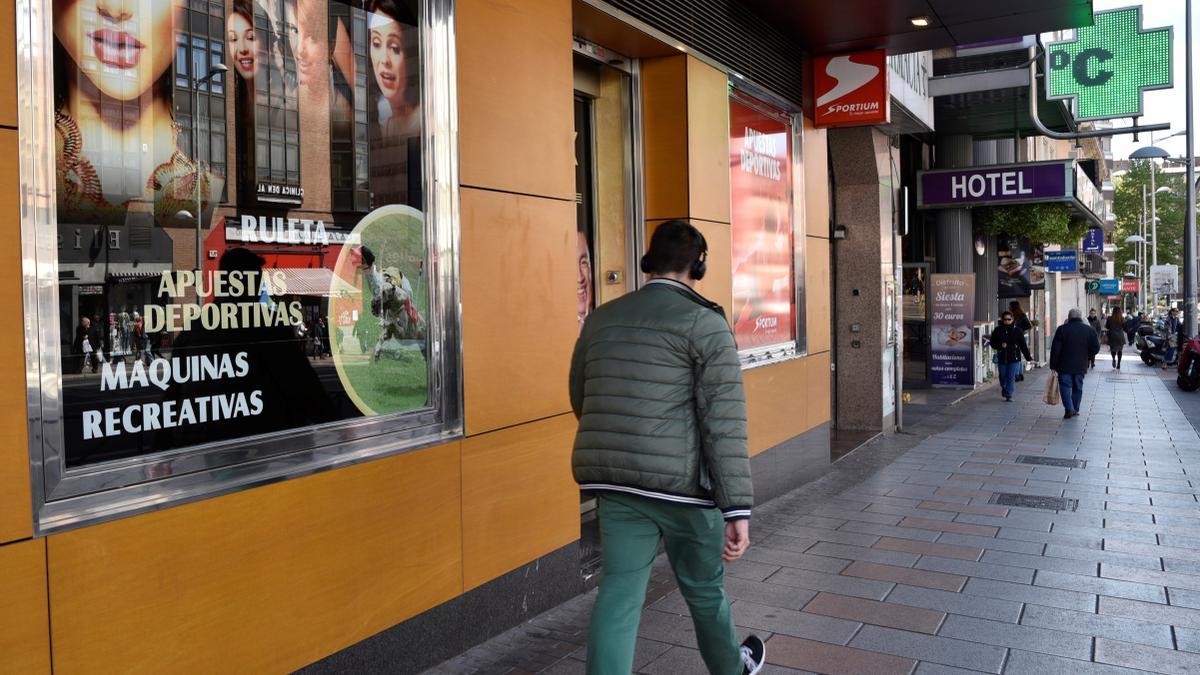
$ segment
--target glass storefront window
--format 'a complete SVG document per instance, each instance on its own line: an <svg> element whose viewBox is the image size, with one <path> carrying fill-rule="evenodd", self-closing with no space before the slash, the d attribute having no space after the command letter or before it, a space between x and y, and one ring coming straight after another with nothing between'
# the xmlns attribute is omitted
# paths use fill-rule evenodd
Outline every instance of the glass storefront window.
<svg viewBox="0 0 1200 675"><path fill-rule="evenodd" d="M733 88L730 100L730 167L733 286L733 307L731 313L736 342L745 364L751 365L793 356L803 351L803 231L797 225L797 136L794 113Z"/></svg>
<svg viewBox="0 0 1200 675"><path fill-rule="evenodd" d="M52 93L54 215L36 227L38 263L53 263L54 301L38 298L57 347L55 359L31 358L58 386L43 394L40 438L46 454L45 498L50 501L309 449L354 442L391 431L411 437L454 431L458 422L455 350L440 347L456 335L454 264L453 197L432 204L424 187L453 162L425 156L426 138L447 122L448 107L431 110L425 92L452 88L444 66L431 67L430 55L451 59L448 2L408 0L228 0L224 3L126 2L117 14L100 0L53 0L46 77ZM45 111L25 110L32 123Z"/></svg>

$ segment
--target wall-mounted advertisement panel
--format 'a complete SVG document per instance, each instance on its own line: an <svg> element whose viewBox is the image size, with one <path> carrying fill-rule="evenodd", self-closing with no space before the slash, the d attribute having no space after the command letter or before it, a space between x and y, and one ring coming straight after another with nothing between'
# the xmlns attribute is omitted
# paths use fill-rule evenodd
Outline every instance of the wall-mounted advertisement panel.
<svg viewBox="0 0 1200 675"><path fill-rule="evenodd" d="M975 278L973 274L932 274L930 278L931 324L931 383L936 386L974 387L973 341L973 331Z"/></svg>
<svg viewBox="0 0 1200 675"><path fill-rule="evenodd" d="M186 467L193 471L304 447L281 434L321 432L324 443L427 424L443 402L439 381L440 358L431 347L443 325L437 310L441 226L430 222L423 187L427 179L425 77L421 8L444 11L442 4L407 0L232 0L226 3L124 2L119 12L93 3L53 0L54 147L57 265L56 364L60 384L53 407L61 417L45 442L60 483L120 460L138 476L169 476L175 468L169 461L149 474L130 461L170 452L176 457L221 451ZM89 491L84 478L64 496ZM387 416L375 427L362 422Z"/></svg>
<svg viewBox="0 0 1200 675"><path fill-rule="evenodd" d="M793 127L790 113L739 93L730 100L730 161L732 229L733 301L731 317L739 351L782 345L794 345L798 334L796 252L793 158Z"/></svg>

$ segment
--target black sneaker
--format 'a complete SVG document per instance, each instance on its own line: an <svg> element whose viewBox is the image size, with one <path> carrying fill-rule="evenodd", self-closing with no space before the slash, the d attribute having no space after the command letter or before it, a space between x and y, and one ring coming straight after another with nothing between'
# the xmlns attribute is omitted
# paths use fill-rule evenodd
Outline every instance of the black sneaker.
<svg viewBox="0 0 1200 675"><path fill-rule="evenodd" d="M761 670L765 662L765 645L761 639L754 635L750 635L742 644L740 648L740 653L744 666L744 675L757 675Z"/></svg>

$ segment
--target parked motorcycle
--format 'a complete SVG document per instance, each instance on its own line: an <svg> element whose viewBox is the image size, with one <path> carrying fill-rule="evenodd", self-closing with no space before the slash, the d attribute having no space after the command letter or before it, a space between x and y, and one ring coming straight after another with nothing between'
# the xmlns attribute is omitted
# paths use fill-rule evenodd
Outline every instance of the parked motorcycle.
<svg viewBox="0 0 1200 675"><path fill-rule="evenodd" d="M1143 324L1139 326L1138 333L1135 339L1135 345L1144 364L1153 367L1157 366L1165 362L1168 339L1163 328L1163 324L1161 320L1154 325Z"/></svg>
<svg viewBox="0 0 1200 675"><path fill-rule="evenodd" d="M1191 338L1182 348L1179 357L1177 384L1182 390L1190 392L1200 389L1200 336Z"/></svg>

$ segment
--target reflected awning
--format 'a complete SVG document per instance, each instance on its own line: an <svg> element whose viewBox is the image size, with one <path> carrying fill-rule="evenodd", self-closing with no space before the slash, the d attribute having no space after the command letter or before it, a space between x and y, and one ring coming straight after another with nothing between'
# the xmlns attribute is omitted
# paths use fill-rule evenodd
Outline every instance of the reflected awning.
<svg viewBox="0 0 1200 675"><path fill-rule="evenodd" d="M283 295L298 295L318 297L342 297L361 294L360 290L335 274L329 268L270 268L265 271L272 276L281 273L288 291Z"/></svg>

